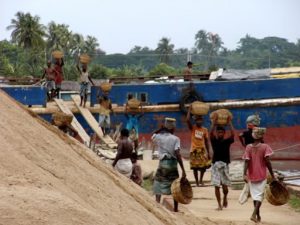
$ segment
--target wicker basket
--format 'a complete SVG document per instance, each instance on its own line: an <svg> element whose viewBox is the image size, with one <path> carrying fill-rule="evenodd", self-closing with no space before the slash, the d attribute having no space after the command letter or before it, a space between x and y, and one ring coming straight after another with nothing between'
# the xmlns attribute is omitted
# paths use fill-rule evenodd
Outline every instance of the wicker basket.
<svg viewBox="0 0 300 225"><path fill-rule="evenodd" d="M101 83L100 86L101 90L105 92L107 92L111 90L112 86L112 84L107 82L103 82L105 83Z"/></svg>
<svg viewBox="0 0 300 225"><path fill-rule="evenodd" d="M208 105L205 103L198 101L194 101L191 105L192 109L191 107L191 113L194 115L206 115L208 113L209 109L209 105Z"/></svg>
<svg viewBox="0 0 300 225"><path fill-rule="evenodd" d="M82 54L79 58L81 63L83 64L87 64L90 63L91 59L89 55L85 54Z"/></svg>
<svg viewBox="0 0 300 225"><path fill-rule="evenodd" d="M128 103L127 103L130 109L138 109L139 108L141 104L140 101L135 98L133 98L129 100Z"/></svg>
<svg viewBox="0 0 300 225"><path fill-rule="evenodd" d="M192 187L191 186L188 180L186 179L181 182L181 178L178 178L172 183L171 188L171 192L174 199L175 200L180 203L183 204L188 204L192 201L193 195Z"/></svg>
<svg viewBox="0 0 300 225"><path fill-rule="evenodd" d="M210 118L213 122L214 121L216 120L216 124L221 125L227 125L228 123L228 121L232 120L233 117L231 112L229 110L225 109L220 109L215 111L210 114Z"/></svg>
<svg viewBox="0 0 300 225"><path fill-rule="evenodd" d="M289 199L289 193L285 186L280 182L278 181L273 181L268 185L267 185L265 193L266 197L266 198L270 204L277 206L283 205L287 203Z"/></svg>
<svg viewBox="0 0 300 225"><path fill-rule="evenodd" d="M59 51L60 50L56 50L52 52L52 54L53 58L58 59L64 58L63 57L63 52Z"/></svg>
<svg viewBox="0 0 300 225"><path fill-rule="evenodd" d="M69 125L70 125L73 119L73 116L71 115L60 112L56 112L58 113L54 113L52 116L53 121L56 126Z"/></svg>

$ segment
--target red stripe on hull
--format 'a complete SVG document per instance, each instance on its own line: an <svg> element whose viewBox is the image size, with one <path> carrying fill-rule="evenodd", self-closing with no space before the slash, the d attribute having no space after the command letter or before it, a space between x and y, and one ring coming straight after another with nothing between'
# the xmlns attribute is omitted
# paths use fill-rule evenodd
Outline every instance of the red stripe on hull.
<svg viewBox="0 0 300 225"><path fill-rule="evenodd" d="M264 138L265 143L269 144L275 153L272 158L279 160L300 160L300 126L295 126L291 127L268 128ZM175 134L180 138L181 142L181 146L183 150L182 153L184 157L188 157L190 146L191 135L190 131L186 130L176 130ZM231 156L233 159L237 159L241 157L243 153L244 149L239 140L238 136L242 131L238 129L235 133L235 141L231 147ZM151 135L149 134L140 134L140 141L144 137L147 143L150 143Z"/></svg>

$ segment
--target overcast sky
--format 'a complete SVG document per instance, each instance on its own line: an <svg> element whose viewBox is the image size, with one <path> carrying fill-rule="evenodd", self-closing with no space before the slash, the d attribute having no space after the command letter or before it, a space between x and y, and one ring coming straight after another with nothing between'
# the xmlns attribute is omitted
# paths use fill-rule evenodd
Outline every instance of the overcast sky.
<svg viewBox="0 0 300 225"><path fill-rule="evenodd" d="M76 0L0 0L0 40L10 38L11 31L5 30L17 11L29 12L33 15L39 15L42 23L46 25L51 21L68 24L73 32L95 36L100 44L100 48L109 53L127 53L136 45L149 47L153 49L157 47L157 44L162 37L170 38L176 48L185 47L191 49L194 45L195 35L200 29L220 34L226 48L235 49L240 38L248 34L257 38L262 38L268 36L275 36L285 38L295 43L300 36L300 0L294 0L84 0L80 1Z"/></svg>

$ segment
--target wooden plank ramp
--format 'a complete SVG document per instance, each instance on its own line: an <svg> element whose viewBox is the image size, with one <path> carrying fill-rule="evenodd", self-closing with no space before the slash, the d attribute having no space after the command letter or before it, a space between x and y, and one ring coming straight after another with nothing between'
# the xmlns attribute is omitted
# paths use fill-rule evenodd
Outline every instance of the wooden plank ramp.
<svg viewBox="0 0 300 225"><path fill-rule="evenodd" d="M78 133L78 134L83 141L86 146L89 146L90 141L90 137L89 136L81 125L71 111L62 99L58 99L54 98L54 100L57 105L60 109L61 111L65 113L73 116L73 119L71 125Z"/></svg>
<svg viewBox="0 0 300 225"><path fill-rule="evenodd" d="M89 109L81 107L80 104L80 96L75 95L71 95L71 97L73 101L78 109L89 125L95 133L100 139L103 142L109 147L111 148L115 148L117 147L117 143L112 140L110 136L106 135L104 136L101 128L100 128L98 123L92 114L89 110Z"/></svg>

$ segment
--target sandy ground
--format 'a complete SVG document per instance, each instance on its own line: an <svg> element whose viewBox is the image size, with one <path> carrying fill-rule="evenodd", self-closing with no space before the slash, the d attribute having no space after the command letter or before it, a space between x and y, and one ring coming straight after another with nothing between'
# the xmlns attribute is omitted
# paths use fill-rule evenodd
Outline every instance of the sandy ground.
<svg viewBox="0 0 300 225"><path fill-rule="evenodd" d="M210 184L210 170L205 175L204 179L206 186L204 187L196 187L193 184L193 189L194 197L192 203L188 205L180 205L178 209L185 213L188 211L199 218L214 222L216 224L253 224L255 223L249 220L253 209L253 204L251 198L243 205L238 204L238 198L241 192L240 190L235 190L229 189L229 207L221 211L217 211L217 202L214 195L214 188ZM294 211L289 205L279 206L274 206L270 204L265 200L263 203L261 208L262 224L276 224L295 225L299 225L300 217L300 213ZM158 164L157 160L148 161L140 161L143 171L147 173L156 169ZM194 181L193 173L189 168L189 161L184 161L188 179L192 182ZM172 204L172 201L168 202Z"/></svg>
<svg viewBox="0 0 300 225"><path fill-rule="evenodd" d="M0 196L0 225L7 225L53 225L95 225L102 224L109 225L128 224L132 225L161 224L175 224L179 225L186 224L212 224L211 222L192 216L176 214L170 212L156 203L150 195L144 190L112 169L111 166L107 165L93 152L76 141L70 138L52 126L38 118L34 118L29 112L15 102L0 90Z"/></svg>

